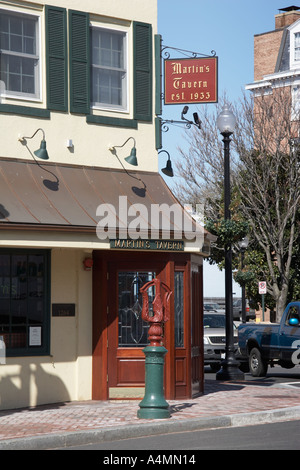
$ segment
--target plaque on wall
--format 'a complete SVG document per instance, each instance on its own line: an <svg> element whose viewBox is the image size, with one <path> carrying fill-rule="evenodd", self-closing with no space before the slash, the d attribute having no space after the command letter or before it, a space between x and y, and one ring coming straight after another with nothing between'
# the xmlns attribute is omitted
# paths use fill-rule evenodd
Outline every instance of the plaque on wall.
<svg viewBox="0 0 300 470"><path fill-rule="evenodd" d="M75 304L65 303L61 303L57 304L52 304L52 316L55 317L74 317L75 315Z"/></svg>

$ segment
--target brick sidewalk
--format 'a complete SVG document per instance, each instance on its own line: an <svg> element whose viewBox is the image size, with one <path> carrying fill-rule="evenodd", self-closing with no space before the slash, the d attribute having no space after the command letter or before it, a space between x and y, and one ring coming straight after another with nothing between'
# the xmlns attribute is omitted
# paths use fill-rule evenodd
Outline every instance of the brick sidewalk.
<svg viewBox="0 0 300 470"><path fill-rule="evenodd" d="M191 423L196 419L277 410L283 410L288 408L299 407L299 417L300 415L300 388L284 385L253 385L249 382L238 382L225 383L213 381L205 381L205 394L195 399L168 401L172 417L162 420L152 420L138 419L137 414L139 401L99 401L75 402L36 407L27 409L0 411L0 442L9 439L15 439L75 432L128 427L148 423L167 422L169 426L187 420Z"/></svg>

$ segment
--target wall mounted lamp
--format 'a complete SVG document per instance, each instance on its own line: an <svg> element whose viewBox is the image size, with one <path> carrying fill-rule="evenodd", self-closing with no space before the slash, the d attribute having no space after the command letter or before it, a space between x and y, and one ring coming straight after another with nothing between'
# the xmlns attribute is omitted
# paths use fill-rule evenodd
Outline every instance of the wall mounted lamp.
<svg viewBox="0 0 300 470"><path fill-rule="evenodd" d="M171 163L170 154L165 150L161 150L161 151L157 153L159 154L163 152L167 153L168 157L168 158L167 162L166 167L161 170L166 176L173 177L174 175Z"/></svg>
<svg viewBox="0 0 300 470"><path fill-rule="evenodd" d="M27 143L26 139L31 139L36 135L38 131L41 131L43 134L43 138L41 142L40 147L39 149L33 152L35 156L36 156L41 159L45 160L49 159L49 158L46 146L45 135L44 130L40 128L36 130L34 134L30 137L22 136L24 137L19 137L19 141L23 144L26 145Z"/></svg>
<svg viewBox="0 0 300 470"><path fill-rule="evenodd" d="M128 162L130 164L136 166L138 165L136 154L136 142L134 138L133 137L129 137L122 145L118 146L113 146L109 147L109 149L112 153L116 155L116 148L121 148L125 146L127 142L131 139L133 139L134 143L134 145L132 148L129 156L124 158L124 160Z"/></svg>

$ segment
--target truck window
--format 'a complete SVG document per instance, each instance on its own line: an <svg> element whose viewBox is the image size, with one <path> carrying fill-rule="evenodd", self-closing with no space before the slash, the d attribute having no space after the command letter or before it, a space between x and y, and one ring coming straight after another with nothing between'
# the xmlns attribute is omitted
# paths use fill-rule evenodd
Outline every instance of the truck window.
<svg viewBox="0 0 300 470"><path fill-rule="evenodd" d="M300 323L300 317L299 313L298 308L297 306L291 306L286 317L286 321L285 324L288 325L289 325L289 320L293 318L297 319Z"/></svg>

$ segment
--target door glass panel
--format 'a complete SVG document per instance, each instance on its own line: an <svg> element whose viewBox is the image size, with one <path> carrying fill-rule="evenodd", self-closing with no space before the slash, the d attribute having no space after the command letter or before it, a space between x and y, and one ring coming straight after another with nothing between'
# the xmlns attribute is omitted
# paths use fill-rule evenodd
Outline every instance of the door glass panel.
<svg viewBox="0 0 300 470"><path fill-rule="evenodd" d="M142 309L142 296L139 289L146 283L154 279L155 277L155 272L144 272L136 271L134 272L119 272L118 277L118 294L119 298L118 317L118 347L146 347L148 343L147 333L148 335L148 323L143 321L141 317ZM152 304L155 294L155 289L153 285L148 291L149 307L150 316L152 309Z"/></svg>
<svg viewBox="0 0 300 470"><path fill-rule="evenodd" d="M175 325L175 347L184 347L184 281L184 272L175 272L174 279L174 303Z"/></svg>

